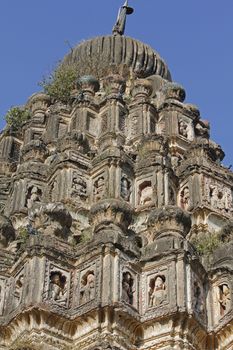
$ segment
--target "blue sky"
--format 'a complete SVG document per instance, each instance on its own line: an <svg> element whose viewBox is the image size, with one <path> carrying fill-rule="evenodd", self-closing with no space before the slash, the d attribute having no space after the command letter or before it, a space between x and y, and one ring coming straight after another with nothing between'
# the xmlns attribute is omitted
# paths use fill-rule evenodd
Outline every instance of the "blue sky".
<svg viewBox="0 0 233 350"><path fill-rule="evenodd" d="M127 18L126 34L151 45L166 61L172 74L173 80L178 82L185 87L187 95L186 101L198 105L203 119L208 119L211 124L211 136L216 142L221 144L226 154L224 164L227 166L233 163L232 137L233 133L233 66L233 0L162 0L129 0L130 5L135 8L135 13ZM0 127L4 126L3 116L11 106L24 104L30 95L40 90L38 83L44 75L48 74L56 64L69 50L68 41L72 47L83 40L100 35L109 34L115 21L118 9L124 0L0 0L0 40L1 44L0 65Z"/></svg>

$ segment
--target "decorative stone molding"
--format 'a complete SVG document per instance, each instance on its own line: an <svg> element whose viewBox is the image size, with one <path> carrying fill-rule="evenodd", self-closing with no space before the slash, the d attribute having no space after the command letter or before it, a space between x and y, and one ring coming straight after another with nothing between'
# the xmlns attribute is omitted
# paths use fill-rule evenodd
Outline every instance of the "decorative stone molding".
<svg viewBox="0 0 233 350"><path fill-rule="evenodd" d="M181 209L175 206L170 206L159 209L153 210L148 219L148 228L153 231L154 235L154 239L164 234L175 232L184 237L187 235L190 230L191 226L191 219L189 214Z"/></svg>
<svg viewBox="0 0 233 350"><path fill-rule="evenodd" d="M103 200L91 207L90 214L90 219L93 226L94 224L94 231L97 232L102 227L107 227L112 224L119 228L124 232L127 230L129 225L131 221L132 214L132 210L130 206L126 203L119 200L113 199L108 200Z"/></svg>

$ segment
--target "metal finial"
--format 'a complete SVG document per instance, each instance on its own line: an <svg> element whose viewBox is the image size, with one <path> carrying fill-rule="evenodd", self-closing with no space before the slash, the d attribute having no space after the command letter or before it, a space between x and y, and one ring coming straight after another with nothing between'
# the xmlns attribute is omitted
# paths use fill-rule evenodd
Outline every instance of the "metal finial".
<svg viewBox="0 0 233 350"><path fill-rule="evenodd" d="M116 23L113 28L113 32L112 30L113 35L124 35L125 30L126 18L126 17L134 12L134 10L133 8L128 6L128 0L126 0L124 4L119 10L117 19Z"/></svg>

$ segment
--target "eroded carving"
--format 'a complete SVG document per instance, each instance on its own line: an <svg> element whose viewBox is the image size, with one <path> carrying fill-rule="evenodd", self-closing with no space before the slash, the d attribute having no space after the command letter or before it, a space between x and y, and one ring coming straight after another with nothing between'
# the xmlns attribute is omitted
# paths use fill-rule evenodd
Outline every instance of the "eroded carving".
<svg viewBox="0 0 233 350"><path fill-rule="evenodd" d="M42 193L41 189L40 189L36 186L32 186L30 187L29 187L26 198L26 207L29 209L31 209L34 203L42 202L41 201Z"/></svg>
<svg viewBox="0 0 233 350"><path fill-rule="evenodd" d="M147 205L152 203L153 194L153 190L152 186L151 181L145 181L139 185L139 205Z"/></svg>
<svg viewBox="0 0 233 350"><path fill-rule="evenodd" d="M80 304L83 304L88 302L94 299L95 297L95 274L93 270L88 270L88 271L84 273L81 279L80 298Z"/></svg>
<svg viewBox="0 0 233 350"><path fill-rule="evenodd" d="M97 201L103 199L104 195L106 191L106 188L105 179L104 175L100 175L94 182L94 197L95 201Z"/></svg>
<svg viewBox="0 0 233 350"><path fill-rule="evenodd" d="M228 313L231 307L231 296L230 289L227 283L223 283L217 287L218 289L217 291L218 295L219 311L220 317L222 317L227 313Z"/></svg>
<svg viewBox="0 0 233 350"><path fill-rule="evenodd" d="M232 193L231 188L228 187L211 179L205 178L204 181L204 201L208 204L212 206L214 208L220 211L228 213L232 212Z"/></svg>
<svg viewBox="0 0 233 350"><path fill-rule="evenodd" d="M57 272L56 270L51 272L50 276L49 295L49 299L61 305L66 305L67 301L67 278L66 276L62 274L62 272L58 270Z"/></svg>
<svg viewBox="0 0 233 350"><path fill-rule="evenodd" d="M132 191L131 187L131 183L129 179L125 176L123 176L121 180L121 196L125 201L129 201L130 199L131 191Z"/></svg>
<svg viewBox="0 0 233 350"><path fill-rule="evenodd" d="M181 190L180 195L180 204L182 209L187 210L189 209L190 203L190 195L189 188L190 187L186 186Z"/></svg>
<svg viewBox="0 0 233 350"><path fill-rule="evenodd" d="M135 294L134 280L131 273L127 271L125 272L123 272L122 281L122 300L123 300L129 304L133 305L134 303L134 292Z"/></svg>
<svg viewBox="0 0 233 350"><path fill-rule="evenodd" d="M166 279L164 275L158 275L150 279L149 284L149 307L157 307L163 304L167 297L166 282L165 284Z"/></svg>
<svg viewBox="0 0 233 350"><path fill-rule="evenodd" d="M71 196L77 199L81 200L86 201L87 197L87 184L86 182L78 173L74 172L73 175L72 185L72 189Z"/></svg>

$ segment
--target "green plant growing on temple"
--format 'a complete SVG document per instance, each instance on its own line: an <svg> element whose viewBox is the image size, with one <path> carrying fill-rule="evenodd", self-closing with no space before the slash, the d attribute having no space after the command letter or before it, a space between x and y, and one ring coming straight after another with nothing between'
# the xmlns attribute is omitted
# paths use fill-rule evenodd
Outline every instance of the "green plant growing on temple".
<svg viewBox="0 0 233 350"><path fill-rule="evenodd" d="M72 93L74 89L77 78L77 68L78 70L77 64L73 63L68 65L60 65L47 77L43 78L42 82L38 84L43 87L44 91L54 100L58 100L64 103L68 103L71 97Z"/></svg>
<svg viewBox="0 0 233 350"><path fill-rule="evenodd" d="M56 101L60 101L66 104L70 102L74 91L77 87L76 84L79 78L83 76L89 75L93 75L96 79L100 79L109 75L110 74L119 74L127 79L130 75L129 68L125 65L110 65L107 59L99 55L95 56L87 56L84 61L82 58L77 61L66 62L58 64L51 74L48 76L43 78L39 85L43 87L45 93L47 93L50 97Z"/></svg>
<svg viewBox="0 0 233 350"><path fill-rule="evenodd" d="M218 234L216 233L206 233L190 241L193 244L197 251L200 256L207 256L209 255L222 244L222 242Z"/></svg>
<svg viewBox="0 0 233 350"><path fill-rule="evenodd" d="M22 242L22 243L26 243L27 239L28 239L29 235L28 229L25 227L20 227L19 230L19 237Z"/></svg>
<svg viewBox="0 0 233 350"><path fill-rule="evenodd" d="M22 107L17 107L13 107L10 109L9 109L5 116L5 120L6 120L8 126L13 128L17 130L21 128L23 124L29 120L31 116L29 110L26 109Z"/></svg>

